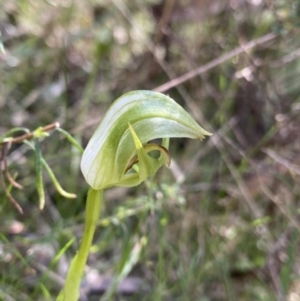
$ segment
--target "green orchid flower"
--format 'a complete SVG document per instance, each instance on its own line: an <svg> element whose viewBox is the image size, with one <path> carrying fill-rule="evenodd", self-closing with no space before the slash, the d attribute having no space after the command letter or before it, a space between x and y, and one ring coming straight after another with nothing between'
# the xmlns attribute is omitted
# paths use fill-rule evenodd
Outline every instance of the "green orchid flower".
<svg viewBox="0 0 300 301"><path fill-rule="evenodd" d="M186 111L172 99L160 93L148 91L134 91L125 94L116 100L105 115L101 123L90 140L83 154L81 162L81 170L90 187L87 198L85 221L85 228L82 241L79 249L71 264L66 280L65 286L58 296L57 301L78 301L80 283L100 213L103 193L104 189L114 186L132 187L137 185L156 173L159 168L164 165L170 165L170 157L168 149L169 138L178 137L183 137L202 140L206 136L212 135L200 127ZM151 142L151 141L162 137L162 146Z"/></svg>
<svg viewBox="0 0 300 301"><path fill-rule="evenodd" d="M165 164L169 166L170 158L167 148L169 138L179 137L183 137L202 140L206 136L212 135L200 127L184 109L169 97L157 92L147 91L134 91L125 94L116 100L110 108L89 142L82 157L81 168L87 182L92 188L97 190L107 188L113 186L125 186L130 187L138 185L151 175L155 174L160 167ZM154 144L147 144L147 142L159 138L163 138L162 146ZM131 168L133 164L139 162L139 172L133 173L128 172ZM150 156L149 153L156 150L162 155L156 159Z"/></svg>

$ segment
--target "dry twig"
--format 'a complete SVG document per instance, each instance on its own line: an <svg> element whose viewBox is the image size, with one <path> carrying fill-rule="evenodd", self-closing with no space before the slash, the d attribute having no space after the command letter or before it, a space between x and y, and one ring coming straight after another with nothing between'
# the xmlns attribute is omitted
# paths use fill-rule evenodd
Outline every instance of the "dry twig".
<svg viewBox="0 0 300 301"><path fill-rule="evenodd" d="M216 67L238 55L257 46L273 40L277 37L274 33L269 33L257 39L253 40L249 42L244 45L240 46L225 54L213 60L208 63L193 70L183 75L171 80L168 82L160 86L155 88L154 91L160 92L164 92L189 80L196 76L204 73L211 69Z"/></svg>
<svg viewBox="0 0 300 301"><path fill-rule="evenodd" d="M33 131L16 137L8 137L3 139L0 143L1 150L0 157L0 184L5 192L8 199L19 212L19 213L23 214L23 210L19 204L14 198L11 194L7 186L4 178L4 174L9 183L14 187L18 189L24 188L18 183L15 180L11 175L8 169L7 158L8 152L12 144L22 143L26 140L29 140L35 137L36 133L37 132ZM48 132L60 126L58 122L53 123L40 128L40 132Z"/></svg>

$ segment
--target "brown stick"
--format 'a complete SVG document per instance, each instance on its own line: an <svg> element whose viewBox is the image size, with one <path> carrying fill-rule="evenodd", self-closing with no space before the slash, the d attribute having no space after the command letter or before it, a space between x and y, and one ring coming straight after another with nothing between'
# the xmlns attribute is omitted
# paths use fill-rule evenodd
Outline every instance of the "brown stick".
<svg viewBox="0 0 300 301"><path fill-rule="evenodd" d="M20 184L15 181L11 175L8 169L7 160L7 154L11 144L16 143L21 143L25 141L23 140L29 140L33 138L35 134L35 131L28 133L16 137L6 138L8 139L0 142L0 146L2 146L2 148L0 156L0 184L5 192L6 195L8 199L21 214L23 214L23 210L19 204L13 197L9 191L5 182L4 177L4 172L7 179L11 185L19 189L23 188ZM42 132L48 132L59 127L61 125L57 122L50 124L43 127L41 129Z"/></svg>
<svg viewBox="0 0 300 301"><path fill-rule="evenodd" d="M3 172L5 169L5 162L7 153L10 143L10 141L2 146L2 149L0 157L0 183L8 199L15 207L19 212L19 213L23 214L23 210L16 200L14 199L10 193L4 180L3 173Z"/></svg>
<svg viewBox="0 0 300 301"><path fill-rule="evenodd" d="M23 186L16 182L11 175L8 169L7 163L7 159L5 157L4 161L5 175L10 184L16 188L21 190L22 188L23 190Z"/></svg>
<svg viewBox="0 0 300 301"><path fill-rule="evenodd" d="M160 92L164 92L187 81L192 78L198 75L202 74L215 67L236 56L261 44L271 41L277 37L274 33L269 33L257 39L251 41L242 46L238 47L227 53L213 60L208 63L193 70L183 75L171 80L168 82L154 89L154 91Z"/></svg>
<svg viewBox="0 0 300 301"><path fill-rule="evenodd" d="M25 140L29 140L33 138L35 134L35 131L28 133L16 137L6 141L0 142L0 144L5 144L9 142L13 144L14 143L21 143ZM48 132L59 127L61 125L57 122L50 124L45 126L41 128L41 131L46 132Z"/></svg>

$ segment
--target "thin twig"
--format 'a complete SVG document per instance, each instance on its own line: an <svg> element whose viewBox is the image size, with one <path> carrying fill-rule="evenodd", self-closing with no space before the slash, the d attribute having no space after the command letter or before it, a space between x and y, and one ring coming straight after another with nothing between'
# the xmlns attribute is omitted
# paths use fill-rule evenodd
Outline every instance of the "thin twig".
<svg viewBox="0 0 300 301"><path fill-rule="evenodd" d="M204 157L215 145L214 141L210 139L209 139L205 146L201 147L197 152L186 166L183 171L184 177L182 183L185 181L189 174L191 174L194 169L198 167L198 163L200 159ZM230 131L237 124L238 120L236 117L232 117L228 122L224 123L223 126L214 132L214 136L215 134L219 137L223 137L227 135L225 134ZM221 143L223 142L219 140L220 144Z"/></svg>
<svg viewBox="0 0 300 301"><path fill-rule="evenodd" d="M3 170L1 168L0 171L0 183L8 199L19 212L21 214L23 214L23 210L21 206L19 204L13 197L10 193L4 180L3 174Z"/></svg>
<svg viewBox="0 0 300 301"><path fill-rule="evenodd" d="M175 1L176 0L167 0L164 6L163 10L162 15L158 23L154 40L154 44L157 45L161 40L163 36L164 32L163 32L169 21L174 7Z"/></svg>
<svg viewBox="0 0 300 301"><path fill-rule="evenodd" d="M19 183L14 180L10 173L8 169L7 160L5 157L4 161L5 173L6 177L10 184L16 188L21 190L22 188L23 190L23 186L19 184Z"/></svg>
<svg viewBox="0 0 300 301"><path fill-rule="evenodd" d="M236 182L239 189L248 206L252 212L252 214L256 219L262 217L262 215L261 211L259 207L254 200L244 180L239 173L236 167L233 163L230 157L223 149L224 145L221 143L221 137L215 134L214 136L209 139L214 143L214 145L218 150L223 160L227 166L233 178Z"/></svg>
<svg viewBox="0 0 300 301"><path fill-rule="evenodd" d="M34 261L30 263L33 268L37 270L41 273L46 274L46 275L51 281L55 283L61 288L62 288L65 282L63 277L60 276L49 269L49 267L47 267L40 263L36 261Z"/></svg>
<svg viewBox="0 0 300 301"><path fill-rule="evenodd" d="M2 147L3 147L1 156L0 161L1 166L0 167L2 172L5 171L5 173L6 177L12 186L19 189L23 189L23 187L18 183L14 180L10 173L8 169L7 158L7 154L9 149L11 145L11 144L10 140L9 142L3 145Z"/></svg>
<svg viewBox="0 0 300 301"><path fill-rule="evenodd" d="M278 163L282 165L292 172L296 173L296 174L300 175L300 167L299 167L295 164L292 163L286 159L280 156L270 149L266 148L263 148L262 151Z"/></svg>
<svg viewBox="0 0 300 301"><path fill-rule="evenodd" d="M7 198L19 212L19 213L23 214L23 210L19 203L14 199L9 190L5 182L4 173L7 179L11 185L19 189L24 188L14 180L10 173L8 169L7 158L7 154L11 144L16 143L23 143L24 141L32 139L36 134L36 130L16 137L8 137L3 139L0 143L1 148L0 161L0 184L5 192ZM61 125L57 122L50 124L40 128L40 132L48 132L59 127Z"/></svg>
<svg viewBox="0 0 300 301"><path fill-rule="evenodd" d="M13 144L16 143L22 143L25 141L23 140L28 140L32 139L35 135L35 131L29 133L27 133L17 137L4 139L3 141L0 141L0 144L5 144L9 142ZM57 122L50 124L43 127L41 129L42 132L48 132L59 127L61 125Z"/></svg>
<svg viewBox="0 0 300 301"><path fill-rule="evenodd" d="M8 150L10 146L10 143L7 143L3 145L2 146L0 157L0 169L3 170L4 170L4 166L3 163L5 158L6 158Z"/></svg>
<svg viewBox="0 0 300 301"><path fill-rule="evenodd" d="M160 92L164 92L189 80L196 76L204 73L211 69L216 67L238 55L257 46L273 40L277 37L274 33L269 33L257 39L251 41L242 46L240 46L225 54L213 60L208 63L193 70L183 75L171 80L168 82L154 89L154 91Z"/></svg>
<svg viewBox="0 0 300 301"><path fill-rule="evenodd" d="M8 189L4 179L3 172L4 171L7 169L6 158L8 150L10 146L10 143L7 143L3 145L2 146L0 157L0 184L5 192L6 195L9 200L22 215L23 213L23 211L21 207L15 199L13 198Z"/></svg>
<svg viewBox="0 0 300 301"><path fill-rule="evenodd" d="M290 53L289 54L284 56L277 60L270 63L270 67L273 68L277 68L282 67L287 64L290 63L296 59L298 59L300 55L300 48L299 48L294 51Z"/></svg>

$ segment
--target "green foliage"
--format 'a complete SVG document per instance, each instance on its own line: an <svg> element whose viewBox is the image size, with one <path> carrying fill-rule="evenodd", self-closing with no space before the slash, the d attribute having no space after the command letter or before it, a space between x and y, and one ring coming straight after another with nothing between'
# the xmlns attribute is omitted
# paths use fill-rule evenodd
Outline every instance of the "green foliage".
<svg viewBox="0 0 300 301"><path fill-rule="evenodd" d="M6 189L0 188L0 300L52 300L61 289L70 260L78 248L77 240L82 237L86 191L86 184L79 171L81 145L85 146L113 100L127 91L144 89L151 90L197 68L210 64L202 73L194 75L182 83L162 92L177 100L203 127L214 132L214 137L200 144L179 139L170 142L171 166L136 188L111 188L105 192L105 204L97 226L94 242L85 272L84 288L91 293L91 277L101 276L109 280L107 290L115 300L206 300L291 300L299 296L299 185L299 73L299 0L251 1L131 1L127 0L101 1L20 1L1 1L0 92L0 144L57 120L80 145L70 145L69 135L55 131L47 137L39 137L42 157L47 164L42 163L45 201L43 212L39 211L39 198L36 187L35 152L26 144L13 144L7 151L7 163L12 179L24 188L18 189L4 177ZM77 200L68 200L57 192L52 175L68 191L76 192ZM245 50L246 43L271 33L278 35L267 42ZM124 296L124 281L132 281L132 276L141 286L133 294ZM21 216L9 200L8 192L25 212ZM220 60L234 49L243 50L226 60ZM141 248L138 253L130 253L136 245ZM90 295L90 300L98 300L100 296ZM61 259L51 264L58 253Z"/></svg>

